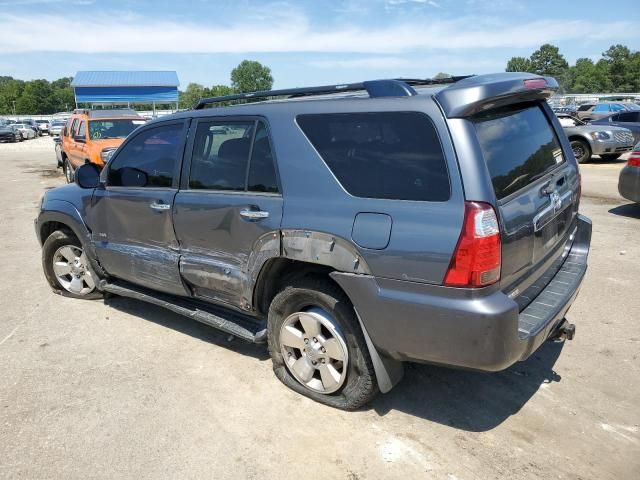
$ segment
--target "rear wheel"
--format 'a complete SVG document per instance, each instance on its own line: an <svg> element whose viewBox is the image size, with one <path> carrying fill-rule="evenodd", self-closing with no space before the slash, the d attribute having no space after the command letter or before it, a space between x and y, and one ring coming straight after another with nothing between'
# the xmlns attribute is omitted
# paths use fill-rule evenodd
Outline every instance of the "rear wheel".
<svg viewBox="0 0 640 480"><path fill-rule="evenodd" d="M590 147L586 141L579 139L575 139L570 142L573 153L578 163L586 163L590 160L591 156L591 151Z"/></svg>
<svg viewBox="0 0 640 480"><path fill-rule="evenodd" d="M621 154L603 154L599 156L606 161L611 161L615 160L619 158Z"/></svg>
<svg viewBox="0 0 640 480"><path fill-rule="evenodd" d="M297 281L288 286L274 298L269 309L268 324L268 341L275 374L287 386L297 392L319 402L345 410L357 409L371 400L378 391L371 359L354 310L348 298L336 285L323 278L306 278Z"/></svg>
<svg viewBox="0 0 640 480"><path fill-rule="evenodd" d="M63 230L57 230L51 234L43 244L42 255L43 268L47 281L55 292L74 298L92 299L101 297L101 293L96 290L97 279L91 270L88 258L79 240L70 232Z"/></svg>

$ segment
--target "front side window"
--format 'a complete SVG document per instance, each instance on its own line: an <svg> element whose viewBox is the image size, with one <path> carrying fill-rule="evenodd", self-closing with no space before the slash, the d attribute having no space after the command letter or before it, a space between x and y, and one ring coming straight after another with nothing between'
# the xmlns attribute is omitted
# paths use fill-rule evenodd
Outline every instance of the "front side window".
<svg viewBox="0 0 640 480"><path fill-rule="evenodd" d="M123 147L109 165L108 180L108 186L139 187L171 187L175 178L178 163L181 159L181 149L183 138L183 124L171 124L157 127L146 130L137 135Z"/></svg>
<svg viewBox="0 0 640 480"><path fill-rule="evenodd" d="M82 121L79 126L77 136L84 138L86 138L86 130L85 125L86 125L84 121Z"/></svg>
<svg viewBox="0 0 640 480"><path fill-rule="evenodd" d="M145 120L127 119L114 119L112 120L93 120L89 121L89 136L91 140L125 138L132 132L141 125L145 124Z"/></svg>
<svg viewBox="0 0 640 480"><path fill-rule="evenodd" d="M619 104L612 104L611 107L611 111L618 112L625 110L624 106Z"/></svg>
<svg viewBox="0 0 640 480"><path fill-rule="evenodd" d="M368 113L345 113L298 115L297 120L298 125L340 183L348 193L355 197L421 201L447 201L450 196L450 183L444 154L438 135L430 118L423 113L413 112L372 112Z"/></svg>
<svg viewBox="0 0 640 480"><path fill-rule="evenodd" d="M495 193L499 200L530 184L564 161L560 144L551 126L542 109L537 105L531 106L511 106L476 115L473 120L480 146L492 180Z"/></svg>
<svg viewBox="0 0 640 480"><path fill-rule="evenodd" d="M189 179L189 189L197 189L231 191L246 191L278 193L273 157L266 128L263 122L249 121L233 121L227 122L213 121L199 123L195 135Z"/></svg>
<svg viewBox="0 0 640 480"><path fill-rule="evenodd" d="M69 132L69 136L74 136L76 133L77 126L78 124L78 119L74 119L71 125L70 131Z"/></svg>

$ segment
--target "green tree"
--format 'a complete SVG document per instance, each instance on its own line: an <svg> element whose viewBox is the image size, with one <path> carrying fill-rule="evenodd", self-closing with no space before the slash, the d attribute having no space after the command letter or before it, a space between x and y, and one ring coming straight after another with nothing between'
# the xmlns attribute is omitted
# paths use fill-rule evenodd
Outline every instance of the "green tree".
<svg viewBox="0 0 640 480"><path fill-rule="evenodd" d="M554 77L558 82L560 86L560 90L564 91L568 85L569 81L569 66L564 56L560 54L558 47L550 44L544 44L530 56L531 72L541 75Z"/></svg>
<svg viewBox="0 0 640 480"><path fill-rule="evenodd" d="M274 82L270 69L256 61L247 60L243 60L237 67L232 70L231 75L231 83L233 88L239 92L245 92L271 90Z"/></svg>
<svg viewBox="0 0 640 480"><path fill-rule="evenodd" d="M196 83L189 83L185 91L180 93L179 102L180 108L192 108L198 100L206 95L205 88L203 85Z"/></svg>
<svg viewBox="0 0 640 480"><path fill-rule="evenodd" d="M452 75L448 73L440 72L433 77L434 80L440 80L450 78L452 77Z"/></svg>
<svg viewBox="0 0 640 480"><path fill-rule="evenodd" d="M531 63L529 59L524 57L512 57L508 62L506 68L506 72L530 72L532 68Z"/></svg>
<svg viewBox="0 0 640 480"><path fill-rule="evenodd" d="M628 47L619 44L612 46L602 54L604 61L609 65L609 75L612 89L616 92L633 92L637 82L639 72L634 68L633 55Z"/></svg>
<svg viewBox="0 0 640 480"><path fill-rule="evenodd" d="M16 113L21 114L48 114L55 113L55 105L53 95L53 90L49 82L45 80L33 80L26 83L22 92L16 103Z"/></svg>
<svg viewBox="0 0 640 480"><path fill-rule="evenodd" d="M8 77L3 77L0 81L0 114L14 114L14 102L17 102L21 95L24 88L25 82Z"/></svg>

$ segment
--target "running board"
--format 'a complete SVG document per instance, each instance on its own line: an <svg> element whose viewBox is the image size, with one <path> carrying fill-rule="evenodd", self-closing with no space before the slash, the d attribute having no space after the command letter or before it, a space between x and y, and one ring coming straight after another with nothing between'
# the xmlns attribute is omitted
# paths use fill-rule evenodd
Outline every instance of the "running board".
<svg viewBox="0 0 640 480"><path fill-rule="evenodd" d="M109 283L104 280L99 285L100 290L116 295L140 300L166 308L174 312L185 316L218 329L239 338L252 343L265 343L267 338L267 330L252 318L232 311L228 311L212 307L210 308L218 311L214 313L203 309L202 305L189 299L180 298L124 283Z"/></svg>

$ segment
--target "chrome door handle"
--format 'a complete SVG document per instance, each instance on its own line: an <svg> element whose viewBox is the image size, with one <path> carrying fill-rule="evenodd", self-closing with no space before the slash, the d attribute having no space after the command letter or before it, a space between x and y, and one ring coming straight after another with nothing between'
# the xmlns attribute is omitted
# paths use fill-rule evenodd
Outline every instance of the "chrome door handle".
<svg viewBox="0 0 640 480"><path fill-rule="evenodd" d="M163 211L168 210L171 208L170 204L160 203L154 202L149 205L151 209L158 211Z"/></svg>
<svg viewBox="0 0 640 480"><path fill-rule="evenodd" d="M255 210L244 209L240 211L240 215L246 219L251 220L257 220L264 219L269 217L269 212L267 211Z"/></svg>

